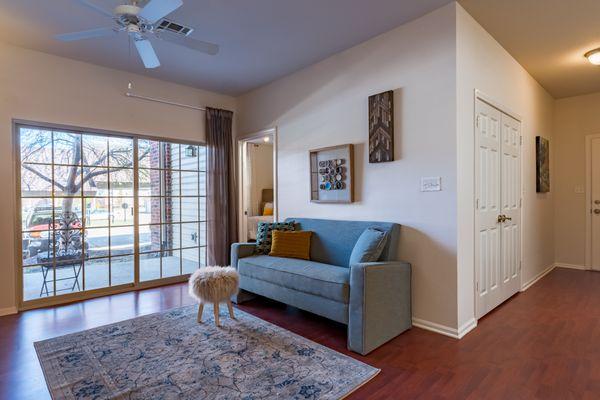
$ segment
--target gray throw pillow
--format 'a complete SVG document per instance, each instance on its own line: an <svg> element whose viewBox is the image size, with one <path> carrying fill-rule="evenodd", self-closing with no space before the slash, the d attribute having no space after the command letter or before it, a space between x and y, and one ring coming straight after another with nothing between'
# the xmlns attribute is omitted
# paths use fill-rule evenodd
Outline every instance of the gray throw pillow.
<svg viewBox="0 0 600 400"><path fill-rule="evenodd" d="M373 228L367 228L362 233L356 243L352 251L349 262L350 266L360 263L367 262L374 262L378 261L387 242L388 236L386 232Z"/></svg>

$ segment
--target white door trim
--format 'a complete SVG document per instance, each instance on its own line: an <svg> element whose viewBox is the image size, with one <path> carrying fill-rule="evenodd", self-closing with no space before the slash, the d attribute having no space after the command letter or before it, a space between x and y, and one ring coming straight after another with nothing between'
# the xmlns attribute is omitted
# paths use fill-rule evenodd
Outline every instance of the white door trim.
<svg viewBox="0 0 600 400"><path fill-rule="evenodd" d="M585 266L588 270L592 268L592 216L591 212L592 196L592 140L600 138L600 133L596 134L585 135L586 170L586 191L585 195L586 203L585 207L586 213L586 232L585 255Z"/></svg>
<svg viewBox="0 0 600 400"><path fill-rule="evenodd" d="M474 275L473 288L474 316L477 321L479 313L477 297L478 293L477 283L479 280L479 269L476 262L476 247L477 213L477 179L476 160L479 143L479 138L477 132L477 120L476 105L478 99L486 103L518 121L520 124L521 146L519 147L520 167L520 215L519 222L521 231L519 237L519 262L520 288L524 287L522 270L523 250L523 206L524 202L523 189L523 142L524 138L523 129L523 119L520 114L503 105L492 98L479 89L474 89L473 114L473 134L474 138L473 157L473 223L473 261Z"/></svg>
<svg viewBox="0 0 600 400"><path fill-rule="evenodd" d="M508 107L497 101L480 90L475 88L475 100L479 99L487 103L493 107L510 116L515 119L521 123L523 122L521 115L515 112Z"/></svg>
<svg viewBox="0 0 600 400"><path fill-rule="evenodd" d="M237 138L238 162L237 172L239 185L238 186L238 210L239 216L238 221L240 238L245 235L246 229L244 215L243 193L244 189L244 174L242 169L243 163L242 163L244 155L243 153L244 145L248 141L257 139L267 135L271 135L273 139L273 181L274 185L273 196L273 203L274 208L273 213L275 222L279 220L278 195L278 141L278 129L277 126L269 128L243 135Z"/></svg>

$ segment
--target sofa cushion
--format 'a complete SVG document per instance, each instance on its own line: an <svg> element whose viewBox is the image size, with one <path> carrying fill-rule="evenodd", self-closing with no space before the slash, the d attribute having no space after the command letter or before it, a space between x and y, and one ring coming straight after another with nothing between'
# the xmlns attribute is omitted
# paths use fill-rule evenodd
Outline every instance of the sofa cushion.
<svg viewBox="0 0 600 400"><path fill-rule="evenodd" d="M256 254L264 254L268 255L271 250L272 240L272 230L295 231L295 225L293 221L289 222L275 222L271 223L265 222L259 222L257 230L256 239Z"/></svg>
<svg viewBox="0 0 600 400"><path fill-rule="evenodd" d="M393 223L361 221L351 221L329 220L305 218L286 218L287 222L296 222L296 230L304 230L313 232L311 240L310 259L319 262L344 267L350 267L349 261L351 253L358 239L364 230L368 228L375 228L384 231L388 233L388 239L380 256L378 261L384 261L395 260L396 256L400 227L400 225Z"/></svg>
<svg viewBox="0 0 600 400"><path fill-rule="evenodd" d="M349 300L349 269L341 267L305 260L274 257L263 255L255 255L240 259L238 263L238 270L241 276L242 286L244 276L269 282L287 288L319 296L347 304Z"/></svg>
<svg viewBox="0 0 600 400"><path fill-rule="evenodd" d="M310 244L312 232L310 231L292 231L288 232L284 231L274 230L272 233L272 246L269 255L279 257L303 259L304 260L310 260Z"/></svg>
<svg viewBox="0 0 600 400"><path fill-rule="evenodd" d="M367 262L374 262L378 261L380 256L387 241L387 233L375 228L369 228L364 230L357 241L352 251L349 262L350 266L360 263Z"/></svg>

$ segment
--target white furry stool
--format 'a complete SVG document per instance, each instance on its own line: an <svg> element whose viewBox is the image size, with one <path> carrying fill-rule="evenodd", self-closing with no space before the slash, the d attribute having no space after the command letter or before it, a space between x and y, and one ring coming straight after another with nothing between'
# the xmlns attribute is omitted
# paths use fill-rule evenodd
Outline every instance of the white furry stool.
<svg viewBox="0 0 600 400"><path fill-rule="evenodd" d="M189 280L188 290L189 294L199 302L197 321L201 322L204 305L206 303L213 303L215 324L219 327L219 303L226 302L229 310L230 318L235 319L231 302L231 297L237 293L239 286L239 275L236 269L231 267L208 266L197 269L190 277Z"/></svg>

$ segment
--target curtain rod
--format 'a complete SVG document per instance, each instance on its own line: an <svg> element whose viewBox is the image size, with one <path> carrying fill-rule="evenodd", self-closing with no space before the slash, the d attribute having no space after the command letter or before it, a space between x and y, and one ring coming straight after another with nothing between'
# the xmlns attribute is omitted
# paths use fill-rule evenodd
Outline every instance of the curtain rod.
<svg viewBox="0 0 600 400"><path fill-rule="evenodd" d="M128 91L124 94L128 97L130 97L144 100L156 102L171 105L186 108L203 111L206 111L206 108L199 107L197 106L180 103L175 102L167 100L160 99L146 96L138 95Z"/></svg>

